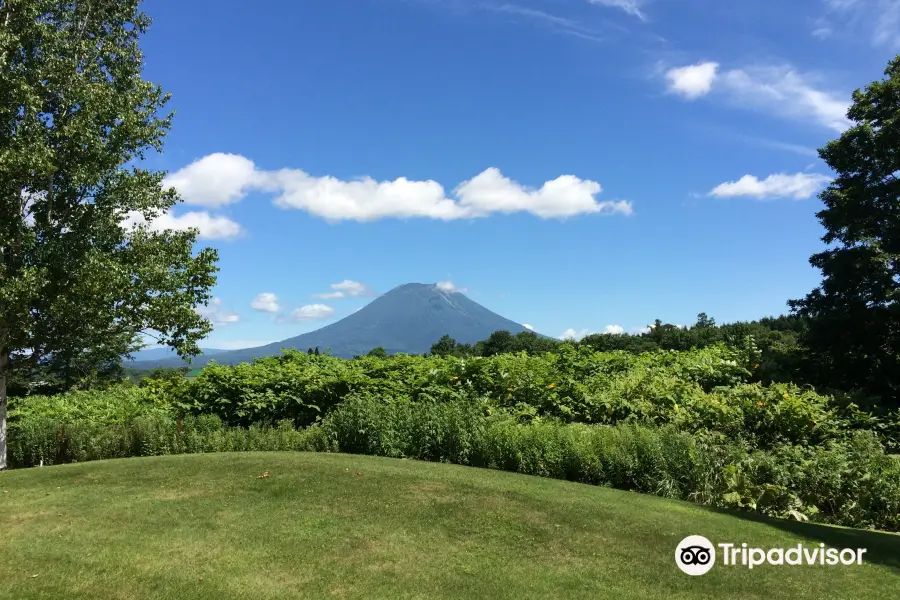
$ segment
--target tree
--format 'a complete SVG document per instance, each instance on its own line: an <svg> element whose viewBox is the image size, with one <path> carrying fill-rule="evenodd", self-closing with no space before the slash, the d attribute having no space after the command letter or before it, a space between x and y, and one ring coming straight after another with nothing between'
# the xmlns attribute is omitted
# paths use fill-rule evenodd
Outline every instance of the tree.
<svg viewBox="0 0 900 600"><path fill-rule="evenodd" d="M709 317L705 312L700 312L697 317L697 320L694 326L696 328L711 328L715 326L715 319Z"/></svg>
<svg viewBox="0 0 900 600"><path fill-rule="evenodd" d="M456 350L457 342L449 335L445 335L438 339L440 340L431 346L430 353L435 356L448 356L453 355Z"/></svg>
<svg viewBox="0 0 900 600"><path fill-rule="evenodd" d="M805 342L816 359L820 378L828 380L833 387L863 389L896 403L900 389L900 178L900 55L888 64L883 79L853 93L853 101L847 115L853 126L818 151L819 155L837 175L820 196L826 208L816 214L826 231L822 241L833 246L812 256L809 263L822 271L823 282L803 299L790 301L789 305L796 314L809 319Z"/></svg>
<svg viewBox="0 0 900 600"><path fill-rule="evenodd" d="M380 347L376 347L369 351L367 355L370 356L380 358L388 358L388 353L383 347L379 346Z"/></svg>
<svg viewBox="0 0 900 600"><path fill-rule="evenodd" d="M193 253L197 230L158 230L151 223L180 201L175 190L162 188L164 174L139 167L148 150L160 151L173 115L158 116L170 97L159 87L141 78L143 59L138 43L150 20L138 10L139 0L1 0L0 5L0 470L6 467L6 380L11 372L57 362L80 371L96 367L135 349L142 332L175 349L185 358L200 353L197 344L212 328L194 309L208 302L215 279L217 253L209 248Z"/></svg>
<svg viewBox="0 0 900 600"><path fill-rule="evenodd" d="M320 354L319 347L315 347L314 352L314 356L320 356Z"/></svg>
<svg viewBox="0 0 900 600"><path fill-rule="evenodd" d="M515 343L513 335L508 330L499 330L490 334L487 340L485 340L481 351L483 356L492 356L512 352L514 351Z"/></svg>

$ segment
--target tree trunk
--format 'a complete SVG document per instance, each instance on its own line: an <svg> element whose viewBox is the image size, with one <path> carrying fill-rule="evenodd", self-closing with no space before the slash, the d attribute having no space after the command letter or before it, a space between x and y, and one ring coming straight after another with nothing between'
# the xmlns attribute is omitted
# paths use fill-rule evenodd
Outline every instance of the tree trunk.
<svg viewBox="0 0 900 600"><path fill-rule="evenodd" d="M0 381L0 471L7 470L7 434L6 411L7 400L6 395L6 385L8 361L8 356L4 351L0 350Z"/></svg>

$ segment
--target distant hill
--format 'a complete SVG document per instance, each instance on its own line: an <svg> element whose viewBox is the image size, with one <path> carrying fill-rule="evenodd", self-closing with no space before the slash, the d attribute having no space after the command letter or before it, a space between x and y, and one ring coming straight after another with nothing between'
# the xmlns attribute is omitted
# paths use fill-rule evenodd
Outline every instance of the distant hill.
<svg viewBox="0 0 900 600"><path fill-rule="evenodd" d="M155 347L153 348L148 348L132 353L132 361L125 360L125 366L132 367L134 362L142 362L169 359L179 360L176 352L170 348L166 347ZM206 356L210 356L228 351L227 350L203 348L201 348L202 354Z"/></svg>
<svg viewBox="0 0 900 600"><path fill-rule="evenodd" d="M506 330L514 334L527 331L522 325L498 315L460 293L441 290L436 285L411 283L396 287L353 314L318 330L261 347L221 352L194 358L191 368L202 366L212 358L219 364L235 364L259 357L281 354L282 348L295 348L303 351L316 347L337 357L348 358L366 353L377 346L383 347L388 353L423 354L446 333L460 343L473 343L486 339L493 331ZM176 367L184 364L179 358L168 358L138 361L128 365L135 368Z"/></svg>

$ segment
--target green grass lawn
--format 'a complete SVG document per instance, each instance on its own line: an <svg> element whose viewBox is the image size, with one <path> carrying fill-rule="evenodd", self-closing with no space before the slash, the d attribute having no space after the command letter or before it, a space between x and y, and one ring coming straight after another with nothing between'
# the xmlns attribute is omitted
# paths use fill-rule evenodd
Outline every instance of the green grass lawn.
<svg viewBox="0 0 900 600"><path fill-rule="evenodd" d="M0 598L97 599L372 598L395 599L701 598L895 598L900 590L900 536L771 520L745 518L675 501L561 481L456 466L349 455L288 453L236 453L114 460L0 473L0 532ZM738 568L718 566L702 577L689 577L677 569L673 558L678 541L690 534L768 548L806 543L869 548L863 566L814 566Z"/></svg>

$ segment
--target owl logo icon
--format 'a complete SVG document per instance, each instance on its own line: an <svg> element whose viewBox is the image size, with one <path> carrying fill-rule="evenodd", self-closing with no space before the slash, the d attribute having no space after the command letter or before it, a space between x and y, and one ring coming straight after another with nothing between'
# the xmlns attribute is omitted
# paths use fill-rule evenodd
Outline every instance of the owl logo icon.
<svg viewBox="0 0 900 600"><path fill-rule="evenodd" d="M692 576L702 575L708 572L715 564L715 548L711 541L702 536L696 535L692 535L685 538L678 544L675 554L675 561L678 567L685 573Z"/></svg>

